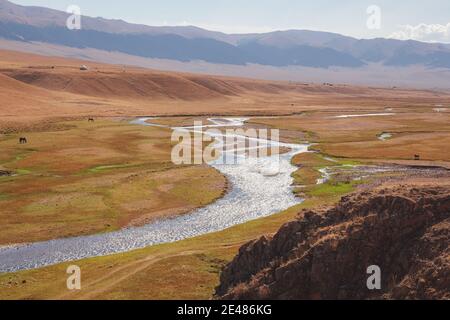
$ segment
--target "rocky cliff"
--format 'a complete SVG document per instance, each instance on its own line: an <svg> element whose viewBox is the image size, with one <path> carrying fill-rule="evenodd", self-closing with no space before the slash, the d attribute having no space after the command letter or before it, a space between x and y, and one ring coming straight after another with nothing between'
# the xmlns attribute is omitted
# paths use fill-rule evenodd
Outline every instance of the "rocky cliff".
<svg viewBox="0 0 450 320"><path fill-rule="evenodd" d="M426 187L399 186L345 196L335 208L315 212L305 211L300 213L297 220L284 225L274 237L264 237L243 246L236 257L223 271L220 285L216 290L216 296L221 299L450 299L450 187ZM367 286L368 273L367 268L374 265L381 268L381 290L369 290Z"/></svg>

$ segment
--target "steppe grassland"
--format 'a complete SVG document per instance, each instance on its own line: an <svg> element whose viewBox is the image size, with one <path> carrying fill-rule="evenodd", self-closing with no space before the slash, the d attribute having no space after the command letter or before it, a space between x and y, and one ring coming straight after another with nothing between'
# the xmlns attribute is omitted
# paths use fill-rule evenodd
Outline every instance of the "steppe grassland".
<svg viewBox="0 0 450 320"><path fill-rule="evenodd" d="M50 132L31 132L25 134L29 143L23 146L18 143L19 134L3 135L0 139L0 165L5 170L11 171L14 175L0 177L0 216L3 230L0 234L0 245L38 241L71 236L91 234L116 230L126 226L146 223L159 218L186 213L197 207L204 206L222 196L226 187L226 179L216 170L206 166L175 166L171 161L171 131L167 129L131 125L127 122L110 119L89 123L85 121L64 122L66 130Z"/></svg>
<svg viewBox="0 0 450 320"><path fill-rule="evenodd" d="M341 158L381 161L407 161L414 160L414 155L420 155L422 161L433 161L450 162L450 112L442 113L433 112L432 108L404 107L395 111L393 115L387 116L352 118L334 118L343 114L355 114L355 112L346 113L326 112L308 112L302 115L280 118L255 119L250 122L280 129L283 136L283 131L300 130L305 132L305 140L314 144L311 149L320 151L324 154ZM392 134L392 138L381 142L378 137L385 132ZM356 114L363 114L369 112L359 109ZM380 108L378 112L384 112Z"/></svg>
<svg viewBox="0 0 450 320"><path fill-rule="evenodd" d="M80 72L79 65L87 62L0 51L0 65L5 73L0 77L1 87L0 126L10 133L16 128L40 127L40 120L50 117L61 117L165 115L228 115L241 116L258 114L269 116L304 112L297 117L252 119L256 124L282 129L282 139L294 142L309 141L315 143L311 148L332 155L340 164L354 161L340 157L358 157L365 161L387 161L376 157L386 153L394 162L407 161L416 164L424 163L394 158L409 159L417 152L425 159L442 158L448 161L448 115L433 113L436 104L448 104L448 94L418 91L304 84L275 84L259 81L236 79L221 79L199 76L163 73L131 68L124 74L122 67L90 63L91 72ZM45 216L42 209L32 208L37 216L23 231L20 226L33 218L21 212L25 207L36 203L62 188L66 193L89 192L93 198L101 196L121 202L137 193L146 200L170 194L170 181L159 189L149 182L158 173L175 173L165 180L177 179L184 168L171 169L167 161L167 131L155 128L132 128L126 124L97 121L98 132L85 122L69 123L71 130L25 134L31 141L29 145L17 146L19 135L0 136L0 165L20 175L0 178L1 220L10 231L1 235L11 240L32 241L42 238L107 231L120 227L119 221L147 220L152 210L133 198L126 211L111 200L111 215L95 213L100 200L91 205L92 211L70 213L71 203L57 213ZM103 298L144 299L149 298L210 298L218 281L220 267L233 258L241 244L278 230L281 225L295 217L300 209L333 203L355 187L351 184L343 186L332 182L319 186L312 185L318 176L317 169L327 164L323 154L310 154L297 157L293 163L304 163L303 172L295 176L299 183L310 184L306 191L308 200L303 204L276 215L231 228L225 231L178 242L112 256L95 258L11 274L0 275L0 298L48 298L52 299ZM66 267L75 263L82 267L82 292L68 292ZM396 114L405 113L403 121L400 116L384 118L332 119L341 114L385 112L385 106L390 106ZM192 182L188 179L176 182L184 187L177 194L190 194ZM139 177L148 174L142 188L126 179L135 174ZM384 131L394 133L392 139L382 142L376 137ZM178 118L159 119L172 126L180 123ZM424 142L411 139L411 132L425 135ZM217 84L221 91L233 87L231 95L217 94ZM122 185L126 186L112 195L106 190L114 190ZM143 215L136 213L141 206L146 209ZM120 210L122 219L114 214L114 208ZM159 145L157 135L162 135L164 142ZM151 190L159 194L147 194L142 190ZM192 125L190 117L186 117L186 124ZM205 168L191 168L205 173ZM207 171L216 178L216 171ZM150 94L143 100L142 93ZM34 144L41 144L39 150Z"/></svg>
<svg viewBox="0 0 450 320"><path fill-rule="evenodd" d="M22 298L33 299L38 298L63 299L207 299L211 297L218 280L220 270L223 265L232 259L241 245L264 234L274 233L284 223L294 218L301 209L334 203L344 194L354 189L355 185L349 184L344 188L331 182L321 186L315 186L315 180L303 181L309 185L307 199L303 204L296 206L276 215L233 227L223 231L169 244L160 245L127 253L104 257L100 257L33 270L0 276L0 286L6 289L1 291L0 297L7 299ZM79 292L68 292L65 283L67 266L75 263L83 269L83 289ZM295 158L293 164L303 162L310 171L330 163L319 154L306 154L299 158Z"/></svg>
<svg viewBox="0 0 450 320"><path fill-rule="evenodd" d="M445 140L448 135L447 115L436 115L432 113L415 111L410 113L406 111L391 117L344 119L333 118L341 113L308 112L302 115L280 118L260 118L251 120L251 125L280 128L282 140L294 142L309 141L314 144L310 147L319 153L306 153L295 157L292 163L302 166L294 176L296 183L307 185L302 192L308 197L304 203L276 215L237 226L224 231L169 244L152 247L123 254L88 259L39 269L0 276L0 287L7 289L1 291L0 297L8 299L18 298L83 299L206 299L211 298L214 288L218 283L220 267L232 259L241 245L264 234L272 234L284 223L294 218L301 209L333 204L343 195L354 190L357 183L343 184L332 181L320 186L315 185L316 179L321 176L317 169L327 166L353 164L384 161L383 156L377 156L376 148L383 149L390 144L401 144L405 142L401 137L426 131L431 135L441 136ZM75 263L83 269L83 289L79 292L68 292L65 283L67 266ZM436 143L443 143L432 139L426 139L417 145L417 150L404 149L404 159L410 159L415 151L427 155L426 151ZM378 140L378 135L384 131L394 133L391 140L383 141ZM170 118L163 121L175 126L180 124L180 119ZM444 148L439 155L446 163L449 159L447 152ZM358 155L356 159L346 156L346 152L354 152ZM395 160L398 151L394 147L390 157ZM349 145L344 149L335 147L345 143ZM359 142L365 146L365 150L357 146ZM328 152L332 147L336 148L335 153ZM192 118L181 120L190 123ZM369 159L370 151L375 155ZM421 160L411 163L422 164ZM330 162L329 155L335 160Z"/></svg>

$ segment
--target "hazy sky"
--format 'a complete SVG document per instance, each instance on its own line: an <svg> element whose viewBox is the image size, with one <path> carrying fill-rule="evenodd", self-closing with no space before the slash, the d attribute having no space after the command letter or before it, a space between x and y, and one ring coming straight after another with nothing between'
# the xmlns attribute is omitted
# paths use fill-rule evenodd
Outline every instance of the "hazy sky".
<svg viewBox="0 0 450 320"><path fill-rule="evenodd" d="M84 15L121 19L131 22L152 25L194 25L212 30L234 33L263 32L290 29L305 29L335 32L360 38L384 37L411 38L427 41L437 41L450 42L450 0L444 0L339 0L236 0L132 0L122 1L100 0L11 0L19 4L44 6L64 10L70 5L78 5ZM367 22L369 15L365 12L370 5L377 5L381 10L381 29L368 29Z"/></svg>

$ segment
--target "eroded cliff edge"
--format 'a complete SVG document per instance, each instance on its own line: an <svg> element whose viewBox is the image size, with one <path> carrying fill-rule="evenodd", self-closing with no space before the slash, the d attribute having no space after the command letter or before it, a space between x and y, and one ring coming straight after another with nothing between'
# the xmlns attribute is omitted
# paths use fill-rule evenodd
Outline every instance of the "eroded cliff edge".
<svg viewBox="0 0 450 320"><path fill-rule="evenodd" d="M450 299L450 185L401 185L381 187L375 190L359 192L343 198L334 208L314 211L304 211L299 214L297 220L286 224L272 237L263 237L243 246L236 257L222 272L220 285L216 288L216 297L220 299ZM367 268L374 264L381 268L381 290L372 291L367 288Z"/></svg>

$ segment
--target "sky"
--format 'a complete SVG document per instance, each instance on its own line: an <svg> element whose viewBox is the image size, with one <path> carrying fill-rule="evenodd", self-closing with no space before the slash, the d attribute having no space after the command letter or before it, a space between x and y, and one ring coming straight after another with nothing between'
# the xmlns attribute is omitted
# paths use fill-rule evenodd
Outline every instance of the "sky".
<svg viewBox="0 0 450 320"><path fill-rule="evenodd" d="M334 32L359 38L389 37L401 39L413 39L432 42L450 42L450 0L339 0L183 0L133 0L121 1L99 0L11 0L16 4L43 6L65 11L69 5L78 5L83 15L119 19L134 23L140 23L154 26L167 25L192 25L226 33L255 33L292 29L303 29Z"/></svg>

